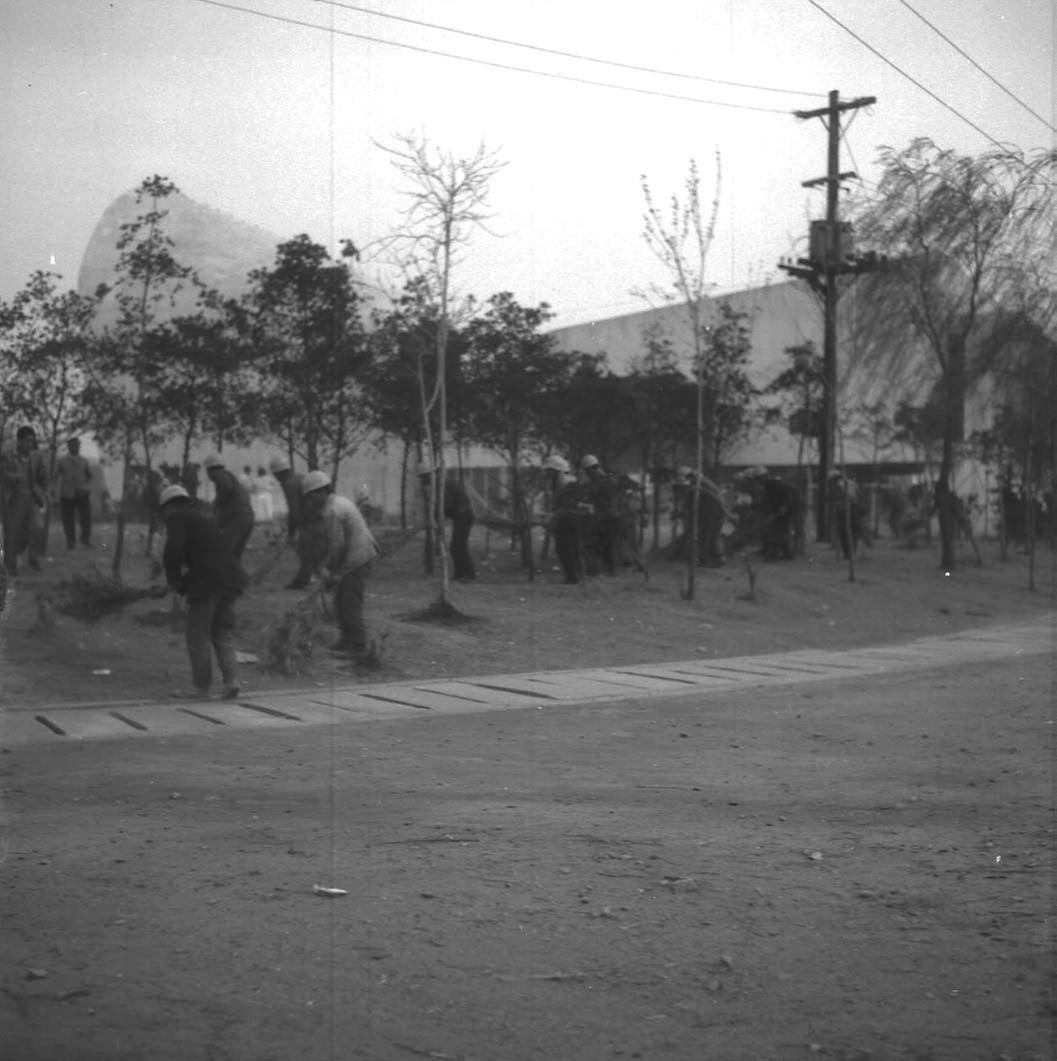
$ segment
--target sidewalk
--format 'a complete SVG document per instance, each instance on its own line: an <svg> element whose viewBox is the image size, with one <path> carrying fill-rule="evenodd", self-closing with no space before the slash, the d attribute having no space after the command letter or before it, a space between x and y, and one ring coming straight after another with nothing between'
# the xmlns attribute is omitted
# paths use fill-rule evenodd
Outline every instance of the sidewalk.
<svg viewBox="0 0 1057 1061"><path fill-rule="evenodd" d="M239 700L230 703L208 702L103 703L8 709L0 720L0 745L11 747L44 742L99 739L130 739L206 733L222 734L249 728L287 728L300 725L327 725L441 714L465 714L660 697L709 695L737 688L826 680L1053 652L1056 632L1050 623L997 626L899 644L838 651L806 650L774 654L597 669L481 676L453 679L353 685L277 693L247 691Z"/></svg>

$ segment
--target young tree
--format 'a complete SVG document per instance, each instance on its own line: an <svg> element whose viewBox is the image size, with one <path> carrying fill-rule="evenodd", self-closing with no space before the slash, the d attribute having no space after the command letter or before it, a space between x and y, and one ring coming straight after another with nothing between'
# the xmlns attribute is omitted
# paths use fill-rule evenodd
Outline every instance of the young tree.
<svg viewBox="0 0 1057 1061"><path fill-rule="evenodd" d="M784 352L792 363L762 389L765 396L777 396L781 402L778 409L765 415L765 419L772 420L777 416L785 419L789 431L798 438L797 461L798 473L804 463L804 453L808 438L819 438L823 411L824 385L823 360L812 341L797 346L787 347Z"/></svg>
<svg viewBox="0 0 1057 1061"><path fill-rule="evenodd" d="M54 273L37 271L13 300L6 323L5 348L10 358L4 368L5 387L14 387L23 395L14 408L34 423L46 450L49 477L53 482L57 457L63 436L84 427L79 401L85 384L85 369L92 343L91 326L96 301L72 291L60 291L58 285L62 277Z"/></svg>
<svg viewBox="0 0 1057 1061"><path fill-rule="evenodd" d="M752 405L758 394L750 379L747 370L751 353L751 342L747 313L735 310L726 299L716 303L718 315L708 332L705 347L705 361L700 373L703 390L708 467L715 468L721 464L734 443L743 437L753 424Z"/></svg>
<svg viewBox="0 0 1057 1061"><path fill-rule="evenodd" d="M341 463L363 443L368 431L362 382L369 358L362 301L349 265L359 254L350 241L344 241L340 260L331 260L326 249L303 234L278 246L275 266L252 271L245 304L255 355L252 367L261 385L261 401L266 417L290 454L299 453L313 470L327 464L335 482Z"/></svg>
<svg viewBox="0 0 1057 1061"><path fill-rule="evenodd" d="M461 250L468 244L471 232L487 224L486 204L492 181L505 164L482 144L473 156L465 159L434 148L424 137L408 134L396 136L394 145L382 148L391 156L394 166L407 183L408 204L403 231L388 242L406 276L427 277L436 305L435 358L433 379L421 376L420 387L424 440L434 468L431 474L431 529L439 543L444 490L437 485L444 483L449 412L447 395L449 339L452 322L452 278ZM446 549L442 556L439 606L446 609L449 584L449 565ZM431 413L436 408L436 433L431 425Z"/></svg>
<svg viewBox="0 0 1057 1061"><path fill-rule="evenodd" d="M716 154L716 189L707 220L703 212L700 191L700 180L696 163L691 159L682 201L673 193L666 218L655 203L646 176L640 178L646 206L643 235L647 246L668 273L669 286L656 291L667 301L680 303L684 310L685 339L690 349L697 392L695 418L696 422L696 474L693 488L689 542L697 543L700 514L700 480L705 470L706 432L705 414L706 374L706 339L710 316L707 301L707 259L713 241L718 213L721 176L720 156ZM697 560L695 544L688 549L687 585L683 595L688 601L694 598Z"/></svg>
<svg viewBox="0 0 1057 1061"><path fill-rule="evenodd" d="M513 520L519 529L523 561L532 573L531 531L521 478L521 468L526 456L533 453L537 460L548 447L549 411L557 396L567 388L572 365L567 355L556 348L554 338L539 331L552 316L546 303L533 307L522 307L509 292L492 295L484 313L470 321L465 330L467 349L464 370L466 382L476 399L472 416L473 438L504 456L510 467Z"/></svg>
<svg viewBox="0 0 1057 1061"><path fill-rule="evenodd" d="M889 256L890 263L885 273L870 285L871 299L858 299L860 310L858 348L861 358L892 379L908 375L923 345L930 356L942 417L942 451L935 489L941 537L941 565L948 571L955 567L954 540L957 515L952 478L957 445L963 438L964 398L979 369L974 357L983 316L1005 301L1021 280L1014 264L1039 253L1039 243L1052 249L1057 208L1051 189L1057 170L1057 156L1051 152L1030 157L1013 150L998 149L973 157L938 148L930 139L920 137L902 151L882 147L880 158L885 171L875 193L856 210L857 237Z"/></svg>
<svg viewBox="0 0 1057 1061"><path fill-rule="evenodd" d="M655 327L650 327L644 333L645 354L632 362L629 378L636 409L631 424L643 473L649 475L653 484L652 499L652 548L660 548L661 489L675 479L680 444L694 445L694 421L696 405L696 386L679 370L669 337Z"/></svg>
<svg viewBox="0 0 1057 1061"><path fill-rule="evenodd" d="M106 450L123 461L122 495L118 509L117 532L113 562L114 576L120 577L134 465L138 449L149 485L151 480L154 449L164 440L157 382L161 344L159 328L171 313L176 295L192 277L191 270L174 259L172 239L166 234L164 201L179 191L169 179L156 175L143 181L135 193L136 204L148 206L146 211L121 227L117 247L119 253L114 284L97 292L100 302L113 293L117 309L117 323L105 330L87 369L89 379L84 392L84 405Z"/></svg>
<svg viewBox="0 0 1057 1061"><path fill-rule="evenodd" d="M164 410L165 422L181 440L180 479L191 489L190 453L194 441L209 436L219 452L228 441L245 442L260 431L256 411L258 386L248 369L248 349L242 335L246 330L244 309L236 302L223 300L215 291L202 293L197 314L175 317L161 328L158 342L160 355L156 381L160 406Z"/></svg>

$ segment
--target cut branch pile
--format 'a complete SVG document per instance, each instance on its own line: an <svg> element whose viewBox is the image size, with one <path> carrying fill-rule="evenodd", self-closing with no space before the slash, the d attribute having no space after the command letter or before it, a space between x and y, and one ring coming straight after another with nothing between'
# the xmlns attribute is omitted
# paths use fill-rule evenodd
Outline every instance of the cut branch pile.
<svg viewBox="0 0 1057 1061"><path fill-rule="evenodd" d="M321 585L301 599L282 616L271 633L265 653L265 665L268 670L288 676L294 676L303 673L312 658L315 647L315 636L324 617L326 589Z"/></svg>

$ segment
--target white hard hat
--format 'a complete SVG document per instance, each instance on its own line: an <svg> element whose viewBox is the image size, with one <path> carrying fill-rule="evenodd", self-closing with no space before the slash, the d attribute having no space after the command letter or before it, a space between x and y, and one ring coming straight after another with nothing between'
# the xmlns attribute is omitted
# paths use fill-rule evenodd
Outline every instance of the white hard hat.
<svg viewBox="0 0 1057 1061"><path fill-rule="evenodd" d="M220 468L224 467L224 461L217 453L211 453L204 458L203 465L206 469L215 468Z"/></svg>
<svg viewBox="0 0 1057 1061"><path fill-rule="evenodd" d="M180 498L189 498L190 496L187 490L183 487L179 485L168 485L162 491L159 498L159 504L162 506L175 499Z"/></svg>
<svg viewBox="0 0 1057 1061"><path fill-rule="evenodd" d="M269 469L274 474L290 469L290 465L288 460L281 456L274 456L269 463Z"/></svg>
<svg viewBox="0 0 1057 1061"><path fill-rule="evenodd" d="M570 472L570 467L567 461L559 455L555 454L548 457L544 463L543 468L547 470L552 470L566 474Z"/></svg>
<svg viewBox="0 0 1057 1061"><path fill-rule="evenodd" d="M583 470L598 466L600 462L596 456L589 454L582 458L580 466Z"/></svg>
<svg viewBox="0 0 1057 1061"><path fill-rule="evenodd" d="M322 489L331 485L331 479L325 472L314 470L307 473L302 480L301 491L303 495Z"/></svg>

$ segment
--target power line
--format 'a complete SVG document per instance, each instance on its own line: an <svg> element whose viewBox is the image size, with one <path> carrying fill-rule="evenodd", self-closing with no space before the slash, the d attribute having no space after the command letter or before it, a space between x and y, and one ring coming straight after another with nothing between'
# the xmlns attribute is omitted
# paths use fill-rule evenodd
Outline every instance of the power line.
<svg viewBox="0 0 1057 1061"><path fill-rule="evenodd" d="M1057 132L1056 128L992 75L971 56L966 52L916 9L906 0L899 0L899 2L970 63L994 84L1029 113L1052 131Z"/></svg>
<svg viewBox="0 0 1057 1061"><path fill-rule="evenodd" d="M872 53L962 121L968 125L1001 150L1005 150L1006 146L1001 143L978 125L921 83L857 34L833 15L816 0L806 0L814 7L856 40Z"/></svg>
<svg viewBox="0 0 1057 1061"><path fill-rule="evenodd" d="M192 0L206 5L247 14L269 20L321 31L346 37L509 71L523 73L593 86L699 104L787 116L789 112L784 109L759 106L685 96L678 94L582 78L571 75L557 73L510 65L384 39L265 12L217 0Z"/></svg>
<svg viewBox="0 0 1057 1061"><path fill-rule="evenodd" d="M311 0L313 2L335 7L481 40L563 57L639 72L654 74L662 76L700 81L720 85L801 96L817 96L819 92L766 86L719 79L681 72L664 70L595 57L483 34L407 17L387 13L336 0Z"/></svg>

